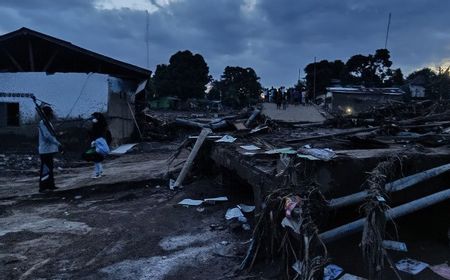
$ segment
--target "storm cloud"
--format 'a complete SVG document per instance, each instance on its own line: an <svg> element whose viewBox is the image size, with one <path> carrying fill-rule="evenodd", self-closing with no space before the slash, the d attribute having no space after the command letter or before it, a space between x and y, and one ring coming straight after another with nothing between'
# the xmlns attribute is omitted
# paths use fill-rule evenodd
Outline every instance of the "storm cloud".
<svg viewBox="0 0 450 280"><path fill-rule="evenodd" d="M214 78L218 78L227 65L253 67L260 77L264 86L292 85L297 81L300 69L303 76L303 68L314 59L346 59L355 54L369 54L384 46L388 13L393 13L388 45L395 67L400 67L406 74L420 67L448 64L450 60L450 1L434 0L382 0L378 1L360 0L323 0L319 1L309 0L150 0L20 0L2 0L0 4L0 33L6 33L24 26L71 42L94 51L131 63L154 70L157 64L167 63L170 56L177 51L187 49L203 55ZM147 20L148 24L149 60L147 64L146 38Z"/></svg>

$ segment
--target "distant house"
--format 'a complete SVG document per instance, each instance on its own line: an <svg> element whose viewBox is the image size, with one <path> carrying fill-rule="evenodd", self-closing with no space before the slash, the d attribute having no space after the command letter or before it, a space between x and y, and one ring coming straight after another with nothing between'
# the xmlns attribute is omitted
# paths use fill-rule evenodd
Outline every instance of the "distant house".
<svg viewBox="0 0 450 280"><path fill-rule="evenodd" d="M31 94L53 106L59 118L88 118L93 111L100 111L106 113L110 123L110 128L114 138L120 143L131 135L134 129L133 112L132 107L135 93L139 84L149 78L151 71L91 51L77 46L69 42L26 28L22 28L0 36L0 94L0 134L26 134L30 136L36 134L35 123L37 119L33 104L27 94Z"/></svg>
<svg viewBox="0 0 450 280"><path fill-rule="evenodd" d="M354 87L329 87L325 96L321 96L323 106L330 112L341 114L353 115L353 114L369 110L370 108L391 102L402 99L405 92L398 88L376 88Z"/></svg>
<svg viewBox="0 0 450 280"><path fill-rule="evenodd" d="M407 85L410 92L412 98L424 98L425 96L425 80L423 76L418 76L413 79L409 81L408 81Z"/></svg>

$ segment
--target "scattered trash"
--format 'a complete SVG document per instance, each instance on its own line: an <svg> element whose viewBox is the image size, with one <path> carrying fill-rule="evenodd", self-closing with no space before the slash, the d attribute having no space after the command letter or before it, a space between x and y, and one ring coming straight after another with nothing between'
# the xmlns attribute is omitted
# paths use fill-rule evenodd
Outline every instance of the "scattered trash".
<svg viewBox="0 0 450 280"><path fill-rule="evenodd" d="M298 274L302 274L301 273L302 266L303 266L301 261L299 260L297 260L292 266L292 267Z"/></svg>
<svg viewBox="0 0 450 280"><path fill-rule="evenodd" d="M357 276L347 273L346 273L340 278L338 279L341 280L366 280L366 278L364 278Z"/></svg>
<svg viewBox="0 0 450 280"><path fill-rule="evenodd" d="M202 204L204 202L201 200L188 199L184 199L177 204L181 205L194 206L198 206Z"/></svg>
<svg viewBox="0 0 450 280"><path fill-rule="evenodd" d="M300 234L300 228L302 223L301 219L300 221L296 221L293 219L291 219L286 217L282 220L281 224L283 228L290 227L295 233Z"/></svg>
<svg viewBox="0 0 450 280"><path fill-rule="evenodd" d="M204 212L205 210L205 208L203 207L198 207L196 210L199 212Z"/></svg>
<svg viewBox="0 0 450 280"><path fill-rule="evenodd" d="M313 156L309 155L307 155L297 154L298 159L299 158L302 158L310 160L321 160Z"/></svg>
<svg viewBox="0 0 450 280"><path fill-rule="evenodd" d="M122 155L126 153L135 146L138 144L136 143L132 144L126 144L122 145L110 152L110 154L115 155Z"/></svg>
<svg viewBox="0 0 450 280"><path fill-rule="evenodd" d="M227 228L223 225L217 224L211 224L210 226L211 230L223 230Z"/></svg>
<svg viewBox="0 0 450 280"><path fill-rule="evenodd" d="M324 269L324 276L323 280L332 280L336 279L342 274L344 270L340 267L336 265L332 264L328 264Z"/></svg>
<svg viewBox="0 0 450 280"><path fill-rule="evenodd" d="M255 206L252 206L244 204L240 204L236 206L241 210L241 211L245 213L249 213L255 210Z"/></svg>
<svg viewBox="0 0 450 280"><path fill-rule="evenodd" d="M174 190L178 187L175 186L175 180L171 179L169 181L169 188L170 190Z"/></svg>
<svg viewBox="0 0 450 280"><path fill-rule="evenodd" d="M221 196L223 197L209 198L204 199L204 202L221 202L228 201L228 198L225 196Z"/></svg>
<svg viewBox="0 0 450 280"><path fill-rule="evenodd" d="M230 242L226 241L221 241L220 244L225 246L230 244Z"/></svg>
<svg viewBox="0 0 450 280"><path fill-rule="evenodd" d="M450 266L446 263L441 264L428 267L433 271L433 272L446 279L448 279L450 280Z"/></svg>
<svg viewBox="0 0 450 280"><path fill-rule="evenodd" d="M404 252L408 252L406 244L402 242L400 242L389 240L383 240L382 247L389 250L394 250Z"/></svg>
<svg viewBox="0 0 450 280"><path fill-rule="evenodd" d="M236 138L235 138L229 135L226 135L224 136L218 140L214 141L216 142L221 143L232 143L236 140L238 139Z"/></svg>
<svg viewBox="0 0 450 280"><path fill-rule="evenodd" d="M249 134L253 134L261 131L267 130L270 128L266 125L262 126L259 126L253 129L249 132Z"/></svg>
<svg viewBox="0 0 450 280"><path fill-rule="evenodd" d="M251 228L249 224L245 223L242 225L242 228L247 231L251 230Z"/></svg>
<svg viewBox="0 0 450 280"><path fill-rule="evenodd" d="M82 198L82 196L80 195L78 195L73 198L77 200L78 200Z"/></svg>
<svg viewBox="0 0 450 280"><path fill-rule="evenodd" d="M285 147L287 148L282 148L270 150L266 151L265 154L296 154L297 152L290 147Z"/></svg>
<svg viewBox="0 0 450 280"><path fill-rule="evenodd" d="M234 218L244 217L244 215L239 208L235 207L235 208L228 209L225 215L225 218L228 220L230 220Z"/></svg>
<svg viewBox="0 0 450 280"><path fill-rule="evenodd" d="M238 221L242 223L247 223L248 220L247 219L245 216L239 216L241 217L237 217Z"/></svg>
<svg viewBox="0 0 450 280"><path fill-rule="evenodd" d="M297 152L304 155L309 155L321 160L327 161L331 159L336 156L336 154L333 150L326 148L327 149L309 148L300 148Z"/></svg>
<svg viewBox="0 0 450 280"><path fill-rule="evenodd" d="M418 274L419 273L429 266L429 265L423 262L412 259L406 258L408 259L403 259L397 262L395 265L398 270L414 275Z"/></svg>
<svg viewBox="0 0 450 280"><path fill-rule="evenodd" d="M244 152L243 155L252 156L257 154L254 152Z"/></svg>
<svg viewBox="0 0 450 280"><path fill-rule="evenodd" d="M244 145L239 147L241 147L241 148L248 151L252 151L259 150L260 148L254 145Z"/></svg>

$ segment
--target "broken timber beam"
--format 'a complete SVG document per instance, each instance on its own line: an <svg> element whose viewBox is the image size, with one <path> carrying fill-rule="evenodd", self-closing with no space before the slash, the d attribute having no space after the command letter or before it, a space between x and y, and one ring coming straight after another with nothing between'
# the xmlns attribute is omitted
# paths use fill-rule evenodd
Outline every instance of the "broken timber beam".
<svg viewBox="0 0 450 280"><path fill-rule="evenodd" d="M186 161L174 185L174 187L180 187L191 167L195 158L203 143L207 137L212 131L208 128L204 128L201 132L195 143L193 148Z"/></svg>
<svg viewBox="0 0 450 280"><path fill-rule="evenodd" d="M262 111L258 109L254 109L254 110L251 115L247 120L244 125L248 128L255 119L261 112Z"/></svg>
<svg viewBox="0 0 450 280"><path fill-rule="evenodd" d="M438 192L428 196L412 201L390 209L385 212L386 219L395 219L403 216L417 211L427 207L444 201L450 198L450 188L443 191ZM319 234L320 239L325 243L331 242L346 236L360 231L363 229L365 218L346 224Z"/></svg>
<svg viewBox="0 0 450 280"><path fill-rule="evenodd" d="M341 132L328 134L324 135L313 136L301 138L294 139L290 139L285 141L287 143L295 143L305 141L313 140L330 138L338 136L342 136L354 134L364 132L368 132L373 131L379 129L379 127L374 127L370 128L356 129L354 130Z"/></svg>
<svg viewBox="0 0 450 280"><path fill-rule="evenodd" d="M385 191L390 192L394 192L402 190L434 177L444 173L450 170L450 164L447 164L427 170L396 180L385 185ZM361 202L368 196L368 191L362 191L350 195L338 198L332 199L328 202L330 207L335 209L351 205Z"/></svg>

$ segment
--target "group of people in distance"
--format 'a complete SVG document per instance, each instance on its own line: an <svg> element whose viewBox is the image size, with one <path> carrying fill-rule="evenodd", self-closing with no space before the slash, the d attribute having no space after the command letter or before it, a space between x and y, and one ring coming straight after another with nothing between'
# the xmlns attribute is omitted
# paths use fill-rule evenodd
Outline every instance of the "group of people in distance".
<svg viewBox="0 0 450 280"><path fill-rule="evenodd" d="M43 106L41 109L45 118L39 122L38 128L39 132L39 143L38 150L40 158L39 192L46 192L58 189L55 185L54 174L54 156L58 153L63 153L62 144L58 141L54 132L52 121L55 117L52 108L49 106ZM99 178L104 175L103 170L102 162L109 153L110 151L109 146L112 140L106 119L101 113L96 112L91 115L91 128L88 133L90 142L90 145L86 151L82 154L82 158L87 161L94 163L94 171L93 178Z"/></svg>
<svg viewBox="0 0 450 280"><path fill-rule="evenodd" d="M297 106L301 104L306 106L309 102L307 96L306 91L300 91L294 88L285 89L285 87L281 87L277 89L272 87L271 89L266 89L263 94L265 102L273 102L277 104L277 109L281 109L286 110L289 104L293 104Z"/></svg>

